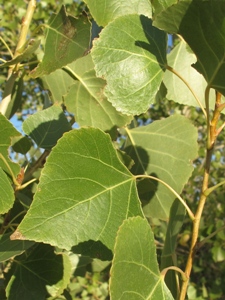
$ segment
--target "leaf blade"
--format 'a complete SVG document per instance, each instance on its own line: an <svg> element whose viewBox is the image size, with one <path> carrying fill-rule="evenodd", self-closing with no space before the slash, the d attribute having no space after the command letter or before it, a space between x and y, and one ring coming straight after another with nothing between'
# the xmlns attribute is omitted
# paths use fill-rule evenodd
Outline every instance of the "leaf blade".
<svg viewBox="0 0 225 300"><path fill-rule="evenodd" d="M115 253L112 264L110 284L111 300L124 299L122 300L153 299L173 299L173 298L163 281L159 271L156 255L156 249L154 243L154 237L150 227L147 221L140 217L133 217L124 221L119 230L116 241L114 253Z"/></svg>
<svg viewBox="0 0 225 300"><path fill-rule="evenodd" d="M12 235L12 239L24 238L59 246L68 250L73 246L81 242L91 240L95 241L99 240L111 250L113 247L116 233L118 228L122 221L130 216L143 214L140 205L136 189L135 179L132 175L121 162L117 155L116 151L113 147L108 135L97 129L91 128L83 128L79 130L73 130L63 135L63 137L53 149L47 160L46 165L42 173L39 186L30 209L15 233ZM63 232L67 232L66 236ZM76 224L75 229L73 224Z"/></svg>

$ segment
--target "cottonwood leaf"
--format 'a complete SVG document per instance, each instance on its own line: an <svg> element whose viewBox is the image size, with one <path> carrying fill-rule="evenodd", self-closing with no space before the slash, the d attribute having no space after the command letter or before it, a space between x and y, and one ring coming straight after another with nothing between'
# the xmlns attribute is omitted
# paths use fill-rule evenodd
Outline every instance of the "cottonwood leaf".
<svg viewBox="0 0 225 300"><path fill-rule="evenodd" d="M166 62L166 56L167 40L165 32L159 30L152 26L152 21L143 15L127 15L118 18L106 26L100 34L100 38L95 40L92 52L92 57L95 64L97 76L105 78L107 82L105 93L108 99L117 110L129 115L137 115L144 112L148 109L150 104L154 102L155 96L160 86L162 79ZM116 38L111 38L116 35Z"/></svg>
<svg viewBox="0 0 225 300"><path fill-rule="evenodd" d="M45 300L48 294L47 289L55 296L60 295L69 283L69 279L71 272L71 266L68 258L66 254L60 254L56 255L54 252L54 248L48 245L41 244L32 248L31 248L29 252L21 256L16 258L15 262L16 266L13 274L6 288L7 299L12 300L41 300Z"/></svg>
<svg viewBox="0 0 225 300"><path fill-rule="evenodd" d="M203 76L192 67L192 64L196 62L196 57L193 52L187 50L187 44L182 40L169 54L167 58L168 62L168 65L172 67L177 72L185 79L193 90L203 106L205 107L204 95L207 84ZM168 91L166 97L169 99L181 104L192 106L199 106L196 100L191 92L181 79L174 74L168 70L166 70L163 80Z"/></svg>
<svg viewBox="0 0 225 300"><path fill-rule="evenodd" d="M123 220L131 216L142 215L142 212L136 188L135 178L123 164L118 157L110 139L109 135L98 129L90 128L84 128L77 130L73 130L65 134L58 142L48 157L40 178L40 183L31 206L27 214L20 224L17 231L12 235L12 239L24 239L33 240L46 243L66 249L70 249L73 246L88 240L101 241L108 249L113 249L116 233Z"/></svg>
<svg viewBox="0 0 225 300"><path fill-rule="evenodd" d="M16 153L26 154L30 149L32 145L32 143L30 139L28 137L24 136L19 136L21 137L13 137L12 140L12 145L13 151L18 152Z"/></svg>
<svg viewBox="0 0 225 300"><path fill-rule="evenodd" d="M67 94L68 91L70 86L74 83L74 78L67 73L64 69L57 69L57 70L48 75L45 75L41 78L43 82L45 89L49 89L51 98L52 99L54 103L62 103L63 101L63 96Z"/></svg>
<svg viewBox="0 0 225 300"><path fill-rule="evenodd" d="M151 3L154 9L154 16L156 15L170 6L178 2L180 0L154 0L152 1L151 2Z"/></svg>
<svg viewBox="0 0 225 300"><path fill-rule="evenodd" d="M224 81L225 65L225 29L224 25L225 19L225 1L182 1L177 4L170 7L155 17L157 18L154 22L154 25L171 33L176 33L182 35L185 40L189 45L197 57L197 62L193 65L197 71L203 75L210 87L215 89L225 95Z"/></svg>
<svg viewBox="0 0 225 300"><path fill-rule="evenodd" d="M20 166L17 164L11 161L9 158L8 148L10 147L11 143L11 139L12 137L21 136L21 132L20 134L14 127L11 122L6 119L6 117L1 114L0 115L0 152L1 154L7 162L11 169L15 177L17 176L20 170ZM9 170L4 161L0 156L0 167L10 176Z"/></svg>
<svg viewBox="0 0 225 300"><path fill-rule="evenodd" d="M8 177L4 171L0 168L0 214L3 214L9 211L9 210L13 205L15 198L14 191L12 187L11 183L8 178Z"/></svg>
<svg viewBox="0 0 225 300"><path fill-rule="evenodd" d="M150 226L146 220L140 217L134 217L124 221L119 229L115 245L114 254L114 258L112 263L110 285L110 295L112 300L116 300L120 299L127 300L173 299L172 295L166 286L160 273L157 261L156 249L154 240L154 236L151 230Z"/></svg>
<svg viewBox="0 0 225 300"><path fill-rule="evenodd" d="M53 14L50 19L46 26L45 35L46 39L45 42L45 48L43 60L40 63L37 68L33 70L30 74L33 78L39 77L52 72L70 63L80 57L84 55L85 51L89 48L90 34L90 25L86 17L81 16L77 19L71 16L67 15L66 11L63 5L58 14Z"/></svg>
<svg viewBox="0 0 225 300"><path fill-rule="evenodd" d="M76 122L81 126L92 126L101 129L101 130L111 132L112 136L115 136L117 133L117 127L121 127L124 126L131 121L132 117L123 114L117 111L112 105L106 98L103 92L106 83L102 78L97 78L91 56L88 55L84 57L71 64L67 68L76 76L78 80L74 81L74 83L71 87L68 93L64 98L64 103L66 106L68 111L75 114Z"/></svg>
<svg viewBox="0 0 225 300"><path fill-rule="evenodd" d="M141 0L143 1L135 0L123 0L122 2L119 0L85 0L84 2L87 4L92 16L93 16L96 22L101 26L105 26L110 22L117 18L118 17L125 15L134 14L144 15L148 17L152 17L152 10L150 2L147 0Z"/></svg>
<svg viewBox="0 0 225 300"><path fill-rule="evenodd" d="M14 241L10 240L10 237L11 233L6 233L8 234L1 235L0 238L0 261L2 262L10 259L11 258L21 254L26 250L31 247L34 243L35 242L29 241L24 241L16 240Z"/></svg>
<svg viewBox="0 0 225 300"><path fill-rule="evenodd" d="M180 193L190 177L193 170L192 160L196 158L198 154L197 133L197 129L191 124L189 120L182 116L178 115L174 115L165 119L154 122L148 125L129 130L129 137L124 145L124 149L127 153L136 162L131 171L135 174L147 174L158 178L166 183L178 193ZM164 219L168 219L171 205L175 198L174 194L168 190L168 188L156 181L143 180L139 183L138 187L140 196L144 203L144 211L147 216Z"/></svg>
<svg viewBox="0 0 225 300"><path fill-rule="evenodd" d="M33 139L39 147L46 149L51 149L56 143L58 139L62 136L64 132L69 131L71 127L61 108L57 105L53 105L53 106L42 111L38 112L26 119L23 123L23 131Z"/></svg>

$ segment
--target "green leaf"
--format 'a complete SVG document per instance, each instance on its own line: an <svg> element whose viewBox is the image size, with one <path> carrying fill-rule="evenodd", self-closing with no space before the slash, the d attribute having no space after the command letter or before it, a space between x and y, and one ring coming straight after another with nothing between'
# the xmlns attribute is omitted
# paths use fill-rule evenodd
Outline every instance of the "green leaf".
<svg viewBox="0 0 225 300"><path fill-rule="evenodd" d="M27 137L25 136L21 136L23 137L13 137L12 140L12 147L14 151L18 153L25 154L29 151L32 145L32 144L31 140Z"/></svg>
<svg viewBox="0 0 225 300"><path fill-rule="evenodd" d="M31 300L45 300L47 296L47 289L54 295L61 294L63 290L69 282L69 278L71 270L71 267L69 263L69 260L66 256L66 254L60 254L56 255L54 252L54 248L48 245L41 244L29 250L29 254L22 255L14 260L17 265L13 274L7 286L6 291L8 300Z"/></svg>
<svg viewBox="0 0 225 300"><path fill-rule="evenodd" d="M160 274L158 265L154 240L154 236L148 223L146 220L139 217L134 218L130 218L124 221L118 232L114 252L114 258L112 263L110 288L111 300L116 300L121 299L125 300L162 299L174 299L165 284L163 278Z"/></svg>
<svg viewBox="0 0 225 300"><path fill-rule="evenodd" d="M80 15L79 19L67 15L63 5L61 9L57 15L53 14L50 19L48 25L46 25L46 30L45 34L46 38L45 45L45 50L43 59L36 69L35 69L29 74L34 78L39 77L52 72L64 66L78 58L84 55L85 51L89 48L90 32L90 25L86 17Z"/></svg>
<svg viewBox="0 0 225 300"><path fill-rule="evenodd" d="M151 4L150 4L148 0L141 0L143 1L135 0L123 0L122 2L119 0L85 0L86 4L87 4L91 14L97 23L101 26L105 26L110 22L119 17L124 15L135 14L144 15L151 18L152 14Z"/></svg>
<svg viewBox="0 0 225 300"><path fill-rule="evenodd" d="M156 121L149 125L136 128L128 131L129 137L126 142L124 149L131 157L135 162L135 166L130 170L135 174L144 174L151 175L158 178L166 183L178 193L180 193L187 182L193 170L192 160L196 158L198 154L197 133L197 129L191 124L189 120L179 115L175 115L159 121ZM170 207L175 198L174 194L168 190L168 188L156 181L144 180L139 183L138 188L143 195L140 194L141 199L144 200L144 211L147 216L164 219L168 219Z"/></svg>
<svg viewBox="0 0 225 300"><path fill-rule="evenodd" d="M154 16L156 15L170 6L178 2L178 0L153 0L155 1L151 1L152 5L154 9Z"/></svg>
<svg viewBox="0 0 225 300"><path fill-rule="evenodd" d="M165 268L172 266L177 266L176 247L177 241L177 237L180 231L184 221L185 213L186 212L184 207L182 203L177 199L176 198L171 207L168 226L167 228L166 237L163 250L161 257L161 264L160 269L162 270ZM177 299L179 291L178 287L177 286L177 280L174 271L168 271L165 278L165 281L168 287L172 293L175 299Z"/></svg>
<svg viewBox="0 0 225 300"><path fill-rule="evenodd" d="M6 118L6 117L1 114L0 115L0 152L3 156L4 158L7 162L11 169L15 177L17 176L20 171L20 166L10 160L8 154L9 156L8 149L11 144L11 138L17 136L21 136L21 135ZM0 167L10 176L9 170L4 161L0 157Z"/></svg>
<svg viewBox="0 0 225 300"><path fill-rule="evenodd" d="M9 211L9 210L13 205L15 199L14 192L11 183L8 178L8 177L4 171L0 168L0 214L3 214Z"/></svg>
<svg viewBox="0 0 225 300"><path fill-rule="evenodd" d="M57 69L57 70L48 75L45 75L41 78L43 82L45 89L47 89L50 91L51 99L52 99L54 103L62 103L63 101L63 96L67 94L68 91L70 86L74 83L74 78L73 78L63 69Z"/></svg>
<svg viewBox="0 0 225 300"><path fill-rule="evenodd" d="M225 65L225 29L224 25L225 19L225 1L182 1L175 5L171 6L156 17L156 21L154 21L154 25L169 32L176 33L182 35L197 57L197 62L194 66L198 72L199 72L203 75L210 87L215 89L225 95L224 81Z"/></svg>
<svg viewBox="0 0 225 300"><path fill-rule="evenodd" d="M10 240L10 233L8 233L0 236L0 261L2 262L8 260L13 257L21 254L26 250L31 247L34 243L35 242L27 241L18 241L20 240L14 241Z"/></svg>
<svg viewBox="0 0 225 300"><path fill-rule="evenodd" d="M71 70L71 72L78 80L74 82L68 93L64 98L64 102L66 106L68 111L75 114L76 122L81 126L90 126L98 128L104 131L112 132L112 136L115 136L117 133L117 127L121 127L124 126L131 121L132 117L127 116L122 114L115 109L112 105L106 98L103 93L104 88L106 83L103 79L97 78L95 72L93 63L90 55L88 55L67 66L67 70Z"/></svg>
<svg viewBox="0 0 225 300"><path fill-rule="evenodd" d="M39 147L46 149L51 149L56 143L58 139L62 136L64 132L69 131L71 127L60 107L54 104L53 106L42 111L36 113L25 120L23 124L23 131L33 139Z"/></svg>
<svg viewBox="0 0 225 300"><path fill-rule="evenodd" d="M205 102L204 97L207 84L203 76L192 67L192 64L196 62L196 57L194 54L184 41L180 41L174 48L167 57L168 65L172 67L177 73L183 77L192 89L198 98L201 103L204 108L205 106ZM187 86L183 82L180 78L170 71L166 70L163 80L167 89L167 93L165 97L178 103L190 106L199 106L197 101ZM215 99L215 91L211 90L210 93L210 99ZM209 105L211 109L214 109L215 103L214 105L213 100Z"/></svg>
<svg viewBox="0 0 225 300"><path fill-rule="evenodd" d="M117 110L129 115L137 115L144 112L148 109L150 104L154 102L155 96L160 86L162 79L166 62L166 56L167 40L166 33L152 26L152 21L146 17L135 15L127 15L118 18L109 24L101 33L99 39L95 40L92 52L92 57L95 64L97 77L105 77L107 84L105 92L108 99ZM111 37L116 35L116 39Z"/></svg>
<svg viewBox="0 0 225 300"><path fill-rule="evenodd" d="M73 246L88 240L101 241L107 248L113 249L116 233L123 220L131 216L142 215L142 212L136 189L135 179L119 159L108 134L103 133L101 130L92 128L83 128L78 130L73 130L67 133L61 138L53 149L48 158L45 167L42 172L39 185L32 204L27 214L19 226L17 231L13 234L12 238L27 239L51 244L68 250Z"/></svg>
<svg viewBox="0 0 225 300"><path fill-rule="evenodd" d="M14 84L12 93L11 98L11 99L8 106L7 107L5 114L6 118L10 119L15 113L18 109L21 104L21 100L23 91L24 91L24 86L23 79L22 77L17 80L16 80Z"/></svg>

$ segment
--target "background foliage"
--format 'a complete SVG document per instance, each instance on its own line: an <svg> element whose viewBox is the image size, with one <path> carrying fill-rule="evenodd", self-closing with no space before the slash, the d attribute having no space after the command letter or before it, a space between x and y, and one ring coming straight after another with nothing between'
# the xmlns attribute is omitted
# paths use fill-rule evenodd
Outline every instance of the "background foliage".
<svg viewBox="0 0 225 300"><path fill-rule="evenodd" d="M34 39L18 59L24 64L16 78L12 93L13 105L5 114L19 130L15 129L4 116L0 115L0 151L8 163L15 177L24 175L20 167L28 165L24 180L38 179L27 187L14 193L8 167L1 158L0 171L1 230L0 250L1 264L1 282L0 299L96 299L109 299L109 277L113 250L114 255L111 281L112 291L111 297L118 299L116 292L130 282L125 276L131 273L129 263L121 268L120 263L128 255L129 260L139 262L142 249L136 249L132 252L124 251L124 243L129 245L129 241L123 239L131 231L137 238L144 233L147 237L144 241L151 257L156 252L162 269L173 263L174 252L179 266L184 269L191 239L191 222L170 192L161 184L146 179L137 181L137 194L134 177L145 173L158 177L171 185L195 212L200 196L205 160L206 121L193 96L182 81L166 69L167 64L180 72L193 89L204 106L204 90L211 75L211 69L200 69L208 55L199 53L197 65L193 69L190 65L196 63L196 57L183 40L174 39L171 52L167 53L167 38L168 24L163 23L167 14L176 16L174 24L169 24L171 31L182 35L197 54L202 41L193 39L193 31L201 32L206 23L204 17L196 30L194 21L188 36L185 29L190 19L180 25L182 18L174 6L163 12L165 8L177 1L157 1L153 9L149 1L126 1L118 10L118 1L79 1L38 1L29 31L29 39ZM200 226L200 241L217 231L196 254L188 292L189 299L224 299L225 291L223 280L225 275L224 212L224 188L219 188L207 199ZM14 53L26 7L24 1L2 1L0 6L1 32L1 58L8 63L1 64L1 98L5 97L9 67L15 64L3 40ZM217 140L211 166L210 187L224 180L224 132L222 131ZM208 28L206 43L215 46L214 66L209 66L214 70L223 59L219 50L221 46L220 36L224 36L223 30L218 30L218 23ZM156 264L153 269L157 277L146 281L146 276L140 277L139 292L145 300L146 286L150 280L159 282L158 299L173 299L161 278ZM218 5L206 11L205 18L214 20L214 14L224 20L224 10ZM101 34L101 38L95 41L91 55L92 40L101 30L100 26L105 27ZM219 83L224 90L222 66L215 85ZM211 44L211 31L218 33L219 37ZM157 17L154 23L166 32L152 25L152 9ZM189 18L201 9L193 5ZM100 12L104 4L111 7L108 13ZM143 257L144 265L151 270L148 257ZM190 1L181 1L181 7L187 7ZM60 38L65 31L70 40ZM148 228L148 222L153 230L154 238ZM176 227L169 219L169 214L176 223ZM223 114L218 124L224 124ZM168 236L170 226L175 231ZM140 95L144 101L135 101ZM171 247L164 247L172 240ZM19 231L14 231L20 222ZM70 130L84 126L79 130ZM143 220L143 211L147 219ZM119 276L124 279L117 282ZM100 212L96 218L97 208ZM16 240L11 242L10 236ZM198 136L198 149L196 142Z"/></svg>

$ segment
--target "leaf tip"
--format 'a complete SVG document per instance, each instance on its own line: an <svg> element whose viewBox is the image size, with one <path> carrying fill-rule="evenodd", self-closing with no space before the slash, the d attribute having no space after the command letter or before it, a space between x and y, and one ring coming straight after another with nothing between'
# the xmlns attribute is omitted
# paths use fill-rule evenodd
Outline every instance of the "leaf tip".
<svg viewBox="0 0 225 300"><path fill-rule="evenodd" d="M10 240L26 240L26 238L17 230L10 236Z"/></svg>

